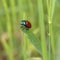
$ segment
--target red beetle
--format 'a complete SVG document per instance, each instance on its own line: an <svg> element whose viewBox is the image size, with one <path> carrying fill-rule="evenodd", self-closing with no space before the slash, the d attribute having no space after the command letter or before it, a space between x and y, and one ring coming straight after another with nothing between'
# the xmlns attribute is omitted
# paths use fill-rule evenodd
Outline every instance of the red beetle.
<svg viewBox="0 0 60 60"><path fill-rule="evenodd" d="M24 26L29 29L30 27L31 29L31 23L30 22L26 20L23 20L19 23L23 26Z"/></svg>

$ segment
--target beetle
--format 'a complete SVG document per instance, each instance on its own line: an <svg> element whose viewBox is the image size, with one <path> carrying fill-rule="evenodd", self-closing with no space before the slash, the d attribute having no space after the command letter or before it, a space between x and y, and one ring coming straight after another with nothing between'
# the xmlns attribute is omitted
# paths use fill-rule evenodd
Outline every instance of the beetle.
<svg viewBox="0 0 60 60"><path fill-rule="evenodd" d="M27 20L23 20L20 22L20 26L21 25L23 26L27 29L31 28L31 23Z"/></svg>

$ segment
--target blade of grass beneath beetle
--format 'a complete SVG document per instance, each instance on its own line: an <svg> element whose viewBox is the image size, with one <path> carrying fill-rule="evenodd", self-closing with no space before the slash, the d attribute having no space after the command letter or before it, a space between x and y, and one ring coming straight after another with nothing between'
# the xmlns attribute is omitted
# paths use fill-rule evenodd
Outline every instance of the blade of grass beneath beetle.
<svg viewBox="0 0 60 60"><path fill-rule="evenodd" d="M42 53L40 43L41 42L29 29L28 31L24 30L23 30L27 35L27 36L31 42L36 48L38 52L42 55Z"/></svg>

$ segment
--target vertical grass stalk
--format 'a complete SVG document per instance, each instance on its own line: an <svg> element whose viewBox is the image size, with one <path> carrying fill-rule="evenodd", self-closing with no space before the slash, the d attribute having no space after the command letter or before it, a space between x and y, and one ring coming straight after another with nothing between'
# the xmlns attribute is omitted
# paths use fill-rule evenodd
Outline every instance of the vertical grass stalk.
<svg viewBox="0 0 60 60"><path fill-rule="evenodd" d="M19 18L20 16L19 21L19 23L21 19L22 21L23 17L23 0L18 0L18 6ZM23 48L22 44L21 45L18 50L19 52L19 59L22 59L20 57L24 56L22 54L22 48ZM24 37L22 31L21 33L23 38L22 39L23 40L25 39L23 39ZM24 43L23 42L22 40L21 43Z"/></svg>
<svg viewBox="0 0 60 60"><path fill-rule="evenodd" d="M10 0L11 9L12 15L12 16L13 28L15 30L13 30L15 34L16 26L16 9L15 4L15 0Z"/></svg>
<svg viewBox="0 0 60 60"><path fill-rule="evenodd" d="M13 60L13 52L12 45L13 47L12 38L11 26L9 13L7 5L6 0L2 0L3 5L6 13L7 23L7 30L9 41L9 43L11 48L11 52L8 53L10 53L9 57L10 55L11 60Z"/></svg>
<svg viewBox="0 0 60 60"><path fill-rule="evenodd" d="M45 30L44 21L44 17L43 8L43 4L42 0L37 0L38 7L39 19L39 26L41 37L41 42L42 50L43 60L47 60L47 50L46 41L45 38L46 40L45 35Z"/></svg>
<svg viewBox="0 0 60 60"><path fill-rule="evenodd" d="M53 24L52 20L53 22L53 17L55 5L55 1L57 0L50 0L50 3L48 5L48 0L47 1L47 7L48 13L48 17L49 29L49 39L51 44L53 56L55 53L55 47L54 38L53 31L53 27L52 22Z"/></svg>
<svg viewBox="0 0 60 60"><path fill-rule="evenodd" d="M18 0L18 9L20 20L19 21L23 19L23 0Z"/></svg>

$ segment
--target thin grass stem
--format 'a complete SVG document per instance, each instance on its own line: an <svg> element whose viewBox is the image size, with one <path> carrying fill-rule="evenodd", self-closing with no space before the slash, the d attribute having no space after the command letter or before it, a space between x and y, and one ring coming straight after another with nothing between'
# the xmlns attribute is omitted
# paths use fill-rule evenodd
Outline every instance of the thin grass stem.
<svg viewBox="0 0 60 60"><path fill-rule="evenodd" d="M39 26L41 38L41 42L42 50L43 60L48 60L47 57L47 48L46 43L46 39L45 36L46 38L45 34L45 30L44 21L44 17L43 8L43 4L42 0L37 0L38 7L39 19Z"/></svg>

